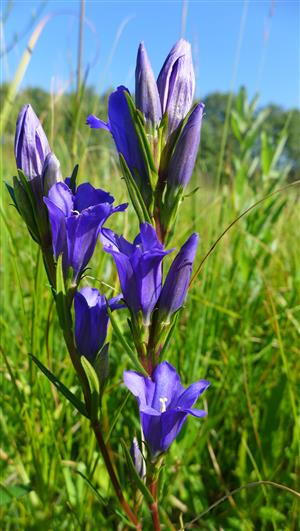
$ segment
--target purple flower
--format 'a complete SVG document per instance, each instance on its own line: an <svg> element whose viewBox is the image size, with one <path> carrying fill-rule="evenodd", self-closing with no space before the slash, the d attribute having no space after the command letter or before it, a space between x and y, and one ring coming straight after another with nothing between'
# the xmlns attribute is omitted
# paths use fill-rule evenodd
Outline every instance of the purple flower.
<svg viewBox="0 0 300 531"><path fill-rule="evenodd" d="M165 251L163 246L159 241L153 227L147 223L143 223L140 227L140 234L137 236L132 244L121 236L118 236L108 229L103 229L101 237L104 246L104 250L112 254L115 261L118 272L122 293L125 301L128 307L135 316L141 310L145 325L150 324L150 316L155 306L161 291L162 281L162 260L170 251Z"/></svg>
<svg viewBox="0 0 300 531"><path fill-rule="evenodd" d="M77 282L82 272L87 265L92 256L102 226L109 216L115 212L125 210L128 204L123 204L113 208L112 204L114 199L111 195L100 189L96 189L88 183L81 184L73 195L66 183L56 183L50 190L47 198L43 198L48 210L52 233L52 238L53 250L56 260L61 253L63 254L63 267L65 275L69 267L73 268L73 281Z"/></svg>
<svg viewBox="0 0 300 531"><path fill-rule="evenodd" d="M186 297L191 275L199 238L197 233L193 233L181 248L170 267L161 292L158 302L158 320L169 324L171 316L183 305Z"/></svg>
<svg viewBox="0 0 300 531"><path fill-rule="evenodd" d="M138 178L139 184L148 179L144 160L140 150L138 138L134 126L126 97L127 88L123 86L119 86L110 96L108 102L108 124L93 115L88 116L86 123L92 128L101 128L110 131L114 140L118 152L122 154L133 176L137 178L136 171L140 177Z"/></svg>
<svg viewBox="0 0 300 531"><path fill-rule="evenodd" d="M186 419L189 414L199 418L203 417L207 414L204 410L194 409L192 407L198 398L211 383L206 380L201 380L191 385L186 389L181 385L180 378L174 367L165 361L159 364L154 371L151 379L133 371L124 371L124 383L131 392L138 400L141 422L145 440L151 452L152 457L155 457L167 450L180 431Z"/></svg>
<svg viewBox="0 0 300 531"><path fill-rule="evenodd" d="M167 172L167 181L170 186L178 187L180 186L185 187L188 183L191 177L194 167L198 151L200 140L200 134L204 105L205 104L199 103L195 108L190 115L177 142L175 149L170 161Z"/></svg>
<svg viewBox="0 0 300 531"><path fill-rule="evenodd" d="M154 125L158 124L162 117L162 113L160 99L156 82L148 56L143 42L139 46L138 50L135 75L135 99L136 107L141 110L147 120L149 120Z"/></svg>
<svg viewBox="0 0 300 531"><path fill-rule="evenodd" d="M42 175L43 167L46 157L51 151L48 141L42 126L31 106L28 104L23 106L19 114L16 126L15 139L15 155L17 168L22 170L29 181Z"/></svg>
<svg viewBox="0 0 300 531"><path fill-rule="evenodd" d="M164 63L157 80L157 84L163 113L167 112L168 116L169 131L169 135L176 129L180 122L188 113L192 105L195 87L195 78L192 60L191 47L189 43L184 39L180 39L172 48Z"/></svg>
<svg viewBox="0 0 300 531"><path fill-rule="evenodd" d="M96 288L85 287L76 293L74 299L75 321L75 338L76 346L80 354L86 357L92 362L95 358L97 354L103 347L106 339L109 317L107 310L105 298ZM111 310L121 308L119 302L123 295L120 295L107 301Z"/></svg>

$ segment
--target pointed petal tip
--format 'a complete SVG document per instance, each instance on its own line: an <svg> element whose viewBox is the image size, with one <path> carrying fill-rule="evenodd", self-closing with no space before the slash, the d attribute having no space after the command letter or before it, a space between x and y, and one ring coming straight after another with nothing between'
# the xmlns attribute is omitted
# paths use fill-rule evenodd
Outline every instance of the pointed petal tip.
<svg viewBox="0 0 300 531"><path fill-rule="evenodd" d="M93 129L102 129L110 131L109 124L100 119L94 115L89 115L86 119L86 125Z"/></svg>

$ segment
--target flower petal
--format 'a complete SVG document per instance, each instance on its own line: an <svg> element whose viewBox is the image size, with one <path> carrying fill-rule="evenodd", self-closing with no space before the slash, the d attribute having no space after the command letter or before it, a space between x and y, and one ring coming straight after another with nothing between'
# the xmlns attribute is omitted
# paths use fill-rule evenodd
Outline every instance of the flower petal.
<svg viewBox="0 0 300 531"><path fill-rule="evenodd" d="M151 414L141 412L140 415L143 432L146 442L151 452L152 456L155 456L159 454L163 451L161 444L162 434L162 428L161 415L156 416L151 413Z"/></svg>
<svg viewBox="0 0 300 531"><path fill-rule="evenodd" d="M198 397L205 391L210 384L210 382L206 380L201 380L197 382L190 385L178 398L176 405L174 403L174 407L180 407L186 409L191 408L193 404L197 401Z"/></svg>
<svg viewBox="0 0 300 531"><path fill-rule="evenodd" d="M109 125L118 152L122 154L131 172L134 176L134 169L136 169L141 177L147 179L147 173L144 161L141 152L138 139L132 119L125 94L130 91L124 86L120 86L109 97L108 107Z"/></svg>
<svg viewBox="0 0 300 531"><path fill-rule="evenodd" d="M158 411L161 411L163 408L163 401L165 401L165 406L167 410L173 402L173 400L179 393L181 394L183 390L178 373L174 367L166 361L164 361L157 366L153 372L152 379L155 384L155 391L153 396L153 400L151 406Z"/></svg>
<svg viewBox="0 0 300 531"><path fill-rule="evenodd" d="M153 396L155 386L151 379L144 376L134 371L125 371L123 374L123 379L126 386L130 391L138 400L140 407L147 407L148 404L151 404Z"/></svg>
<svg viewBox="0 0 300 531"><path fill-rule="evenodd" d="M66 218L64 212L52 201L48 198L44 197L44 203L46 204L48 211L51 228L53 252L56 259L57 259L61 253L67 254L66 228Z"/></svg>
<svg viewBox="0 0 300 531"><path fill-rule="evenodd" d="M74 200L74 209L80 212L85 209L103 203L107 203L112 204L114 201L114 197L110 194L101 189L96 189L89 183L82 183L77 189L76 194Z"/></svg>
<svg viewBox="0 0 300 531"><path fill-rule="evenodd" d="M147 120L149 120L155 125L160 122L162 115L160 99L156 82L148 56L143 42L141 43L138 50L135 75L135 95L136 107L141 110Z"/></svg>
<svg viewBox="0 0 300 531"><path fill-rule="evenodd" d="M120 284L124 299L128 307L132 312L137 313L140 309L140 302L138 296L136 277L134 272L129 258L125 254L115 251L108 247L104 247L104 250L110 253L114 258L118 273Z"/></svg>
<svg viewBox="0 0 300 531"><path fill-rule="evenodd" d="M170 317L182 306L185 300L189 284L198 243L198 235L194 232L181 248L174 260L170 268L163 286L158 304L159 311L162 319L166 322L170 322Z"/></svg>
<svg viewBox="0 0 300 531"><path fill-rule="evenodd" d="M41 177L44 162L47 154L51 152L47 138L40 122L31 105L28 104L23 106L19 114L16 126L15 141L15 155L17 168L23 170L26 177L30 180L38 176Z"/></svg>
<svg viewBox="0 0 300 531"><path fill-rule="evenodd" d="M68 252L67 263L65 259L65 267L70 266L73 268L74 274L74 279L77 280L80 273L87 265L93 254L99 234L101 226L105 221L111 212L110 204L104 203L83 211L81 214L72 216L66 219Z"/></svg>
<svg viewBox="0 0 300 531"><path fill-rule="evenodd" d="M94 115L89 115L86 120L86 125L88 125L91 127L89 128L94 128L98 129L100 128L105 130L110 131L109 125L105 122Z"/></svg>
<svg viewBox="0 0 300 531"><path fill-rule="evenodd" d="M167 57L158 77L157 82L158 89L160 96L163 114L167 111L168 115L168 121L169 135L175 130L180 122L188 113L192 105L195 87L195 77L192 60L191 47L189 43L181 38L173 47Z"/></svg>
<svg viewBox="0 0 300 531"><path fill-rule="evenodd" d="M190 414L195 417L200 418L206 417L207 413L205 410L201 410L194 408L185 408L181 411L183 411L188 414Z"/></svg>
<svg viewBox="0 0 300 531"><path fill-rule="evenodd" d="M76 293L74 299L75 321L75 339L77 348L81 355L85 356L92 361L105 342L109 318L104 297L100 294L98 290L90 287L86 287Z"/></svg>
<svg viewBox="0 0 300 531"><path fill-rule="evenodd" d="M162 414L161 419L162 430L160 443L161 451L166 451L179 433L187 417L187 413L184 411L178 411L173 409L169 410Z"/></svg>
<svg viewBox="0 0 300 531"><path fill-rule="evenodd" d="M64 214L66 217L71 215L74 208L74 205L72 193L68 186L62 182L53 185L50 189L48 195L48 199L54 203Z"/></svg>
<svg viewBox="0 0 300 531"><path fill-rule="evenodd" d="M50 152L46 157L43 165L42 176L42 180L43 194L47 197L49 191L54 184L63 180L60 168L60 163L54 154L54 153Z"/></svg>
<svg viewBox="0 0 300 531"><path fill-rule="evenodd" d="M185 187L190 180L195 164L200 141L200 135L204 105L203 103L198 104L190 115L180 135L170 161L168 169L167 178L168 184L177 187L181 186Z"/></svg>
<svg viewBox="0 0 300 531"><path fill-rule="evenodd" d="M158 240L157 234L154 228L151 224L147 223L142 223L140 226L140 239L143 249L143 251L150 251L154 249L156 249L163 250L164 248L163 244Z"/></svg>

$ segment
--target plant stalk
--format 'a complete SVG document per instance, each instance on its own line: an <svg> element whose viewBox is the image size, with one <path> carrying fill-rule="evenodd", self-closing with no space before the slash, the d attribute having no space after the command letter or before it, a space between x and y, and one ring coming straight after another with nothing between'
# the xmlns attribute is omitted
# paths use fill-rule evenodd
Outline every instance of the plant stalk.
<svg viewBox="0 0 300 531"><path fill-rule="evenodd" d="M150 485L149 489L155 501L154 503L153 503L149 506L151 513L154 531L161 531L161 528L159 514L157 498L157 480L154 480Z"/></svg>
<svg viewBox="0 0 300 531"><path fill-rule="evenodd" d="M98 421L91 424L100 450L106 466L109 475L116 494L122 507L130 520L135 526L136 530L141 531L142 529L140 522L138 520L137 516L133 513L124 497L122 490L115 472L104 440L99 422ZM154 529L160 529L159 527Z"/></svg>

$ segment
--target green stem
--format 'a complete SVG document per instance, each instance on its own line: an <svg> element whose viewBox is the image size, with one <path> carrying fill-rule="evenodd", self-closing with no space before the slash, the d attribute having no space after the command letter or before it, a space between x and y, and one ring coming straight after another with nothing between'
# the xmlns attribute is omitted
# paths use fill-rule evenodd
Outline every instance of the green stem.
<svg viewBox="0 0 300 531"><path fill-rule="evenodd" d="M115 472L104 440L99 422L92 423L92 427L100 450L106 466L109 475L116 494L121 505L127 515L129 519L135 526L136 530L141 531L142 529L140 522L138 520L137 516L133 513L124 497L121 487ZM159 527L154 529L160 529Z"/></svg>
<svg viewBox="0 0 300 531"><path fill-rule="evenodd" d="M66 311L68 314L66 317L70 324L66 329L62 328L63 336L74 368L80 380L82 387L86 405L89 409L90 398L89 387L85 373L81 365L80 359L74 341L72 328L71 307L75 291L73 290L70 297L68 297L68 307ZM52 246L44 246L42 249L45 268L49 282L52 288L53 297L56 303L56 268L53 256Z"/></svg>

